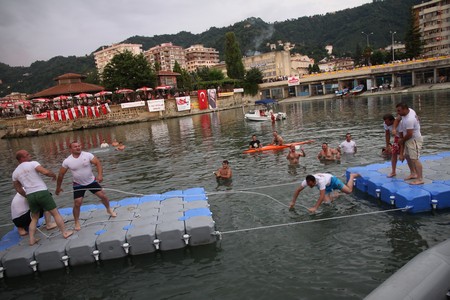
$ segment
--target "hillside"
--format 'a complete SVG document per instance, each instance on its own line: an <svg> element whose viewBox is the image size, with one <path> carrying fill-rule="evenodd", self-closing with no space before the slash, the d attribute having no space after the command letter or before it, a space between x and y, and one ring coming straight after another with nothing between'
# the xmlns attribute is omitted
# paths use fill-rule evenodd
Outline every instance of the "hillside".
<svg viewBox="0 0 450 300"><path fill-rule="evenodd" d="M256 52L268 52L267 43L274 43L279 40L297 45L292 51L307 54L316 59L321 59L325 53L324 46L330 44L334 46L334 52L339 55L350 55L355 52L357 43L363 48L366 44L366 36L360 32L373 33L370 37L370 44L375 48L385 47L391 43L391 36L389 31L396 31L395 40L402 41L406 32L412 6L421 2L421 0L385 0L367 4L354 8L326 14L288 20L280 22L268 23L259 18L250 18L227 27L220 28L212 27L203 33L195 34L184 31L174 34L156 35L152 37L134 36L122 42L137 43L142 44L145 50L162 43L169 42L186 48L196 43L215 48L223 55L225 32L234 31L244 55L252 55ZM0 78L3 82L0 86L0 97L13 92L33 93L54 85L53 79L61 74L70 72L86 74L95 70L94 57L92 55L83 57L55 57L47 61L38 61L27 67L13 67L0 63Z"/></svg>

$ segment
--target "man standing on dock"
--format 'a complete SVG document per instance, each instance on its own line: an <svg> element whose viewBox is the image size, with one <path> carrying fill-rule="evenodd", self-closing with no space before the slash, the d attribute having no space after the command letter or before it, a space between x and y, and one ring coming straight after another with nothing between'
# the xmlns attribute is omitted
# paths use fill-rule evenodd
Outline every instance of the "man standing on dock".
<svg viewBox="0 0 450 300"><path fill-rule="evenodd" d="M77 142L71 142L70 147L71 155L64 160L60 169L57 180L56 195L59 195L62 190L61 185L67 170L71 170L73 178L74 204L73 209L73 213L75 224L75 230L80 230L81 226L79 220L80 214L80 210L86 190L88 190L99 198L100 198L106 209L108 214L116 218L116 213L110 208L109 200L99 183L103 182L103 170L100 161L92 153L81 151L81 145ZM96 166L97 172L97 179L92 172L92 164Z"/></svg>
<svg viewBox="0 0 450 300"><path fill-rule="evenodd" d="M406 159L410 170L410 175L404 179L406 180L415 179L409 184L416 185L424 184L422 171L423 167L419 159L420 157L420 151L422 147L423 141L420 130L420 123L419 118L414 110L409 108L406 103L398 103L396 107L397 114L401 117L403 133L403 137L399 139L399 143L403 145Z"/></svg>

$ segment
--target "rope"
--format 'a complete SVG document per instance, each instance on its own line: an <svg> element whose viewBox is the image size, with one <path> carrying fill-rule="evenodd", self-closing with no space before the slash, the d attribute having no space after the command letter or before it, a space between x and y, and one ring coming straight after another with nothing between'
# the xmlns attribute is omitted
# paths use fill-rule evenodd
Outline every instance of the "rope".
<svg viewBox="0 0 450 300"><path fill-rule="evenodd" d="M102 190L105 190L117 192L130 195L139 196L141 197L145 195L144 194L128 192L116 189L106 188L102 187ZM72 191L68 191L66 192L62 192L59 194L71 194L74 192ZM76 190L82 191L82 190L86 191L90 191L92 189L78 189Z"/></svg>
<svg viewBox="0 0 450 300"><path fill-rule="evenodd" d="M348 215L319 219L302 221L271 225L250 228L233 230L221 232L217 233L220 235L235 233L242 232L252 231L264 229L281 227L288 226L303 224L319 222L326 221L355 217L390 212L402 210L403 211L407 210L411 207L406 206L408 207L392 209L383 211L378 211Z"/></svg>

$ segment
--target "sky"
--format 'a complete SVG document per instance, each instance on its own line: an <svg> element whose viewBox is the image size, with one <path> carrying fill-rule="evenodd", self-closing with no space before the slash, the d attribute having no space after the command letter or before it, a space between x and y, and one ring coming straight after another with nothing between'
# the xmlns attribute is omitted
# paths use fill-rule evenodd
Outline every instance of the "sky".
<svg viewBox="0 0 450 300"><path fill-rule="evenodd" d="M174 0L157 1L153 0L0 0L0 62L13 66L27 66L38 60L48 60L56 56L83 56L92 52L101 46L120 42L132 36L150 36L165 34L175 34L181 31L186 31L196 34L203 32L212 27L222 28L251 17L259 17L266 22L270 23L342 10L373 2L369 0L322 0L196 0L192 1Z"/></svg>

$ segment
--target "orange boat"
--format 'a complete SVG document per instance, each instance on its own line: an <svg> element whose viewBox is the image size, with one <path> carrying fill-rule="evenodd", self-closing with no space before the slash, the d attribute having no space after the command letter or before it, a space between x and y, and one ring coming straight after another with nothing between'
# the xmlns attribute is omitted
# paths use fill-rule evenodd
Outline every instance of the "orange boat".
<svg viewBox="0 0 450 300"><path fill-rule="evenodd" d="M243 152L244 154L251 153L266 151L270 151L271 150L275 151L282 150L286 148L288 148L292 145L296 146L299 145L309 144L314 142L314 140L306 140L308 141L296 142L292 143L288 143L281 145L273 145L273 144L266 146L264 146L260 148L256 148L248 149Z"/></svg>

